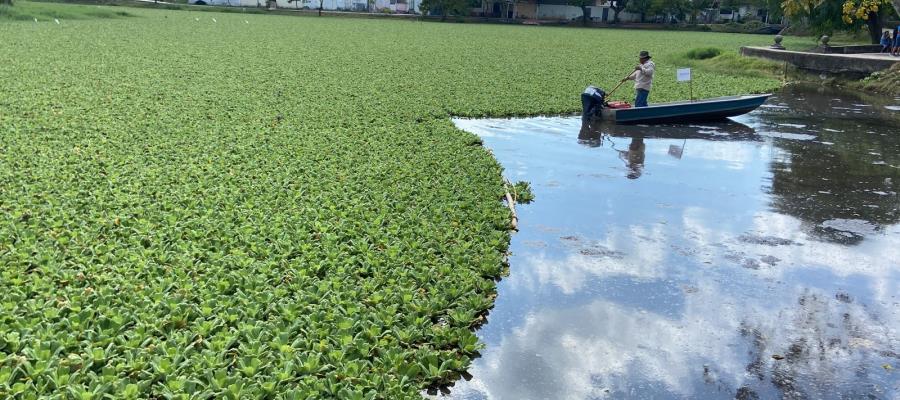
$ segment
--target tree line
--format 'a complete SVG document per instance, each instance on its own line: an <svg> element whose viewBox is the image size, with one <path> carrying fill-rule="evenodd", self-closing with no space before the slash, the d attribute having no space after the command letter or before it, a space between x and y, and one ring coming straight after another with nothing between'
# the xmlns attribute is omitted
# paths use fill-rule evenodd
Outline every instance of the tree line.
<svg viewBox="0 0 900 400"><path fill-rule="evenodd" d="M868 31L873 44L878 43L886 21L897 16L895 9L900 11L900 0L610 0L607 4L613 12L613 23L620 23L620 14L624 11L639 15L640 22L647 22L649 17L664 16L663 21L691 24L707 24L717 22L720 10L731 10L733 15L746 6L764 10L764 22L781 21L806 27L816 34L832 34L840 31L851 32ZM450 15L467 16L472 8L485 8L485 0L422 0L420 7L423 13L446 17ZM587 25L590 21L589 7L598 5L595 0L566 0L565 4L582 8L582 22Z"/></svg>

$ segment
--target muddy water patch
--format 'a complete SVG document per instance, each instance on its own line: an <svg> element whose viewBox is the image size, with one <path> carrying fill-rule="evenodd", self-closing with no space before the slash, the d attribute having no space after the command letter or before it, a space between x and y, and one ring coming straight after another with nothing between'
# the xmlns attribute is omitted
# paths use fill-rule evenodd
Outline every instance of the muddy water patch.
<svg viewBox="0 0 900 400"><path fill-rule="evenodd" d="M456 120L457 126L480 135L504 167L508 179L531 181L536 202L518 207L520 231L511 242L510 275L500 282L496 305L478 336L488 345L469 371L472 376L449 389L452 399L722 398L896 398L900 393L900 296L900 184L900 140L897 121L883 105L863 106L865 102L833 93L787 91L775 97L767 107L729 123L688 126L617 126L585 124L578 118ZM862 116L845 117L848 105Z"/></svg>

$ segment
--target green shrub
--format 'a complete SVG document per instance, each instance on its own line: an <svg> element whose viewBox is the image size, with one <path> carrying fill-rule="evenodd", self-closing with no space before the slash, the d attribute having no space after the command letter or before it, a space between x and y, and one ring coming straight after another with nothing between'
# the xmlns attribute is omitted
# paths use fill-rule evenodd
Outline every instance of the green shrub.
<svg viewBox="0 0 900 400"><path fill-rule="evenodd" d="M704 47L702 48L697 48L690 50L686 53L686 58L694 60L703 60L712 58L722 54L722 49L715 47Z"/></svg>
<svg viewBox="0 0 900 400"><path fill-rule="evenodd" d="M743 31L749 33L754 33L767 26L768 25L760 21L750 21L743 24Z"/></svg>

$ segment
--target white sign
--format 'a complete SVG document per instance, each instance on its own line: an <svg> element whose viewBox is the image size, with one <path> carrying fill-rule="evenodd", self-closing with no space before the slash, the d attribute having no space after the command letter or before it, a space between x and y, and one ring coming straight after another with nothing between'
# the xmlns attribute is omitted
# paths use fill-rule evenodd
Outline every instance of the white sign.
<svg viewBox="0 0 900 400"><path fill-rule="evenodd" d="M670 145L668 150L668 154L678 159L681 159L683 155L683 150L684 150L682 146Z"/></svg>
<svg viewBox="0 0 900 400"><path fill-rule="evenodd" d="M691 81L691 69L689 68L680 68L682 69L677 69L677 81L680 82L687 81Z"/></svg>

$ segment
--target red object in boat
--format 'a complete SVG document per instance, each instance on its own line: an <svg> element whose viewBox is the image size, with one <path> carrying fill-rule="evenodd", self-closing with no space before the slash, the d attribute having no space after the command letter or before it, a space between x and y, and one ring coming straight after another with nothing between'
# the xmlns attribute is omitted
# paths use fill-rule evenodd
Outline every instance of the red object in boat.
<svg viewBox="0 0 900 400"><path fill-rule="evenodd" d="M612 101L607 104L608 109L609 108L614 109L623 109L630 108L632 107L630 103L623 101Z"/></svg>

